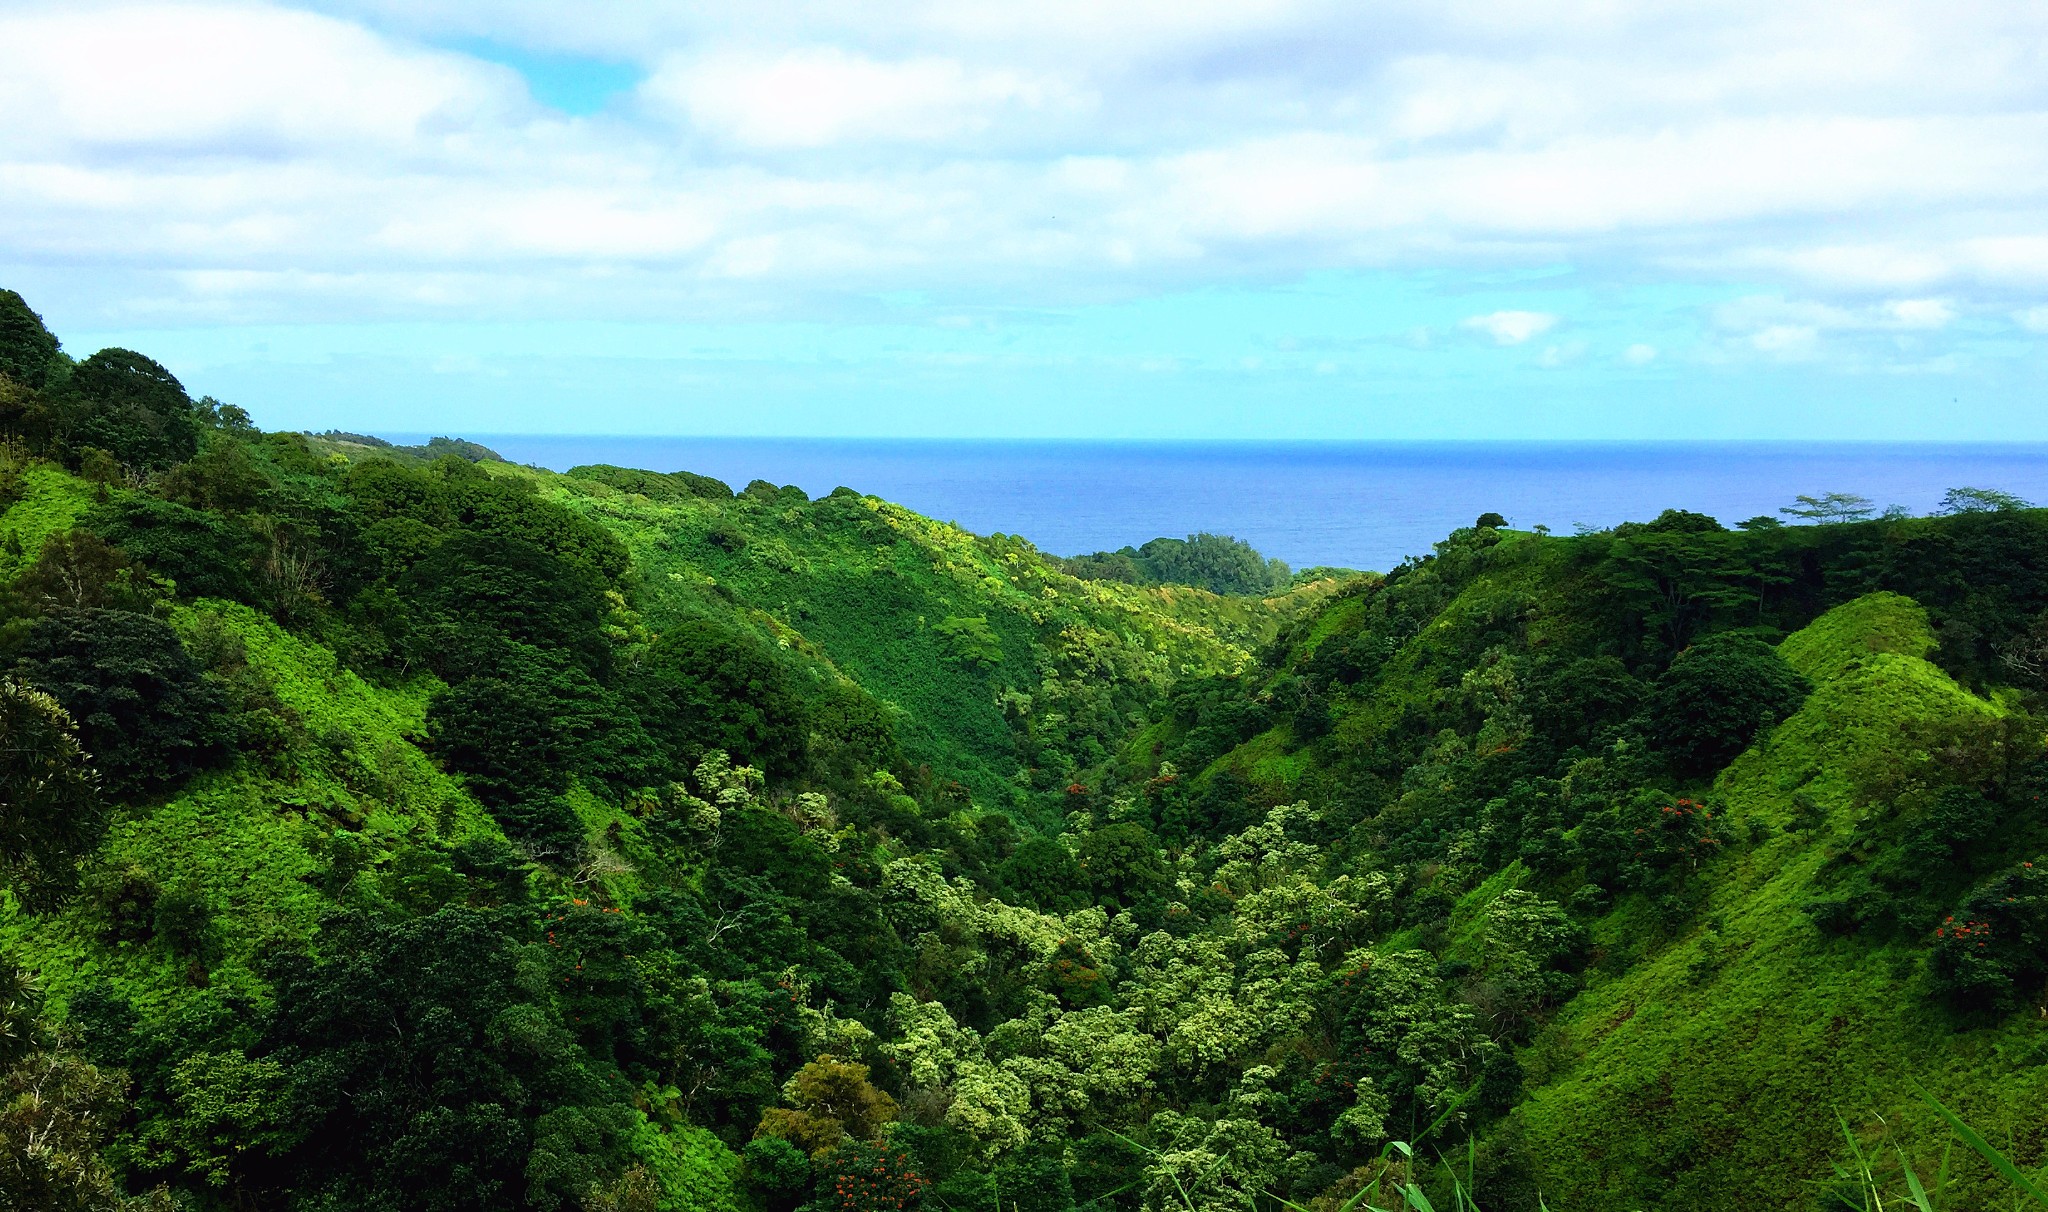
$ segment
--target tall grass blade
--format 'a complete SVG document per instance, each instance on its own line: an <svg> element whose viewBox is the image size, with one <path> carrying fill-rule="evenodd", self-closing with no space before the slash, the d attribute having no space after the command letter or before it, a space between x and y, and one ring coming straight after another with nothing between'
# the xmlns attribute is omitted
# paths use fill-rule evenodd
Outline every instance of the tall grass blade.
<svg viewBox="0 0 2048 1212"><path fill-rule="evenodd" d="M1947 1122L1958 1137L1977 1152L1999 1172L2039 1206L2048 1207L2048 1196L2031 1182L2001 1153L1987 1142L1959 1116L1916 1082L1912 1084L1919 1096Z"/></svg>
<svg viewBox="0 0 2048 1212"><path fill-rule="evenodd" d="M1847 1195L1836 1191L1836 1196L1845 1206L1863 1212L1883 1212L1883 1202L1869 1162L1845 1117L1837 1113L1838 1124L1855 1164L1853 1169L1845 1169L1839 1162L1833 1165L1839 1177L1855 1182L1858 1199L1853 1200Z"/></svg>
<svg viewBox="0 0 2048 1212"><path fill-rule="evenodd" d="M1911 1204L1922 1212L1936 1212L1935 1207L1916 1172L1901 1150L1895 1148L1908 1186Z"/></svg>

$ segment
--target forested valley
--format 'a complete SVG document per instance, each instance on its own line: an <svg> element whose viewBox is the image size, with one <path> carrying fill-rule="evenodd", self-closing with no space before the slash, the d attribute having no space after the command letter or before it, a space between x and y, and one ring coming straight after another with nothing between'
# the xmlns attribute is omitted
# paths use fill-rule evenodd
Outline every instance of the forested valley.
<svg viewBox="0 0 2048 1212"><path fill-rule="evenodd" d="M2048 1157L2048 513L1989 489L1958 488L1939 517L1877 516L1838 494L1734 525L1682 510L1572 537L1511 529L1491 514L1385 574L1287 568L1208 534L1063 560L1014 535L974 535L870 496L595 465L559 474L510 464L469 441L398 447L366 435L270 433L128 349L70 358L21 296L0 291L0 1206L16 1209L650 1212L1265 1212L1472 1206L1566 1212L1858 1206L1943 1182L1947 1207L2002 1207Z"/></svg>

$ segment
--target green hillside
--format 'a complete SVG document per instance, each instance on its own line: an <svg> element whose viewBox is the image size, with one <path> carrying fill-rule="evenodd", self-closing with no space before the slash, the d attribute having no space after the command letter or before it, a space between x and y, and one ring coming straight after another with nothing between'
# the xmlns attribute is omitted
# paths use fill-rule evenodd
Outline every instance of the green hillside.
<svg viewBox="0 0 2048 1212"><path fill-rule="evenodd" d="M1332 581L1314 582L1275 598L1225 597L1190 587L1076 579L1021 538L976 536L846 488L812 502L799 489L757 483L735 496L699 476L686 490L657 475L591 467L565 477L500 467L499 474L532 479L541 495L599 523L626 542L638 580L638 607L657 630L683 618L744 612L777 641L818 653L888 706L908 756L966 784L981 805L1024 810L1068 785L1077 769L1097 763L1139 722L1152 699L1179 677L1234 673L1292 617L1335 587Z"/></svg>
<svg viewBox="0 0 2048 1212"><path fill-rule="evenodd" d="M1336 846L1399 878L1404 921L1383 947L1424 946L1501 1046L1498 1102L1475 1115L1481 1189L1492 1205L1606 1209L1833 1205L1834 1162L1846 1160L1841 1121L1886 1159L1895 1195L1906 1187L1894 1145L1930 1183L1953 1136L1914 1088L1930 1089L2029 1167L2043 1164L2039 1117L2048 1047L2040 1005L2048 961L2036 862L2048 868L2039 692L2023 658L2042 633L2042 513L1989 512L1835 527L1725 531L1684 515L1575 540L1472 530L1299 624L1254 694L1184 714L1154 744L1197 764L1198 797L1344 804ZM1555 949L1503 962L1496 913L1515 894L1554 914ZM1967 1150L1955 1159L1956 1207L1986 1206L2007 1182ZM1772 710L1766 696L1726 695L1746 680L1769 682L1773 662L1800 684ZM1723 646L1710 678L1678 676L1696 656ZM1221 740L1205 733L1235 712L1247 717ZM1698 732L1734 725L1715 754Z"/></svg>
<svg viewBox="0 0 2048 1212"><path fill-rule="evenodd" d="M1574 1210L1866 1206L1936 1181L1955 1133L1918 1091L1932 1091L2032 1175L2048 1149L2048 809L2048 514L1981 492L1950 516L1788 527L1679 513L1567 539L1476 524L1389 573L1292 576L1235 541L1202 535L1061 561L1012 536L975 536L871 497L599 466L558 474L510 465L470 442L398 448L360 434L266 434L132 350L68 359L16 295L0 295L0 429L0 1206L25 1209L1144 1212L1450 1206ZM1974 1148L1955 1149L1940 1207L2003 1207L2015 1184ZM1877 1169L1846 1181L1853 1141Z"/></svg>

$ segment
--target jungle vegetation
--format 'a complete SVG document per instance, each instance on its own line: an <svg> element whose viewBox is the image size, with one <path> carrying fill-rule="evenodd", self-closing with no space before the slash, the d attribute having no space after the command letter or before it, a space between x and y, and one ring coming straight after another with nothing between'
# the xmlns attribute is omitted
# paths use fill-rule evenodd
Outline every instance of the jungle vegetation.
<svg viewBox="0 0 2048 1212"><path fill-rule="evenodd" d="M11 1208L1132 1212L1454 1206L1602 1210L1873 1205L1937 1188L1953 1208L1985 1207L2040 1171L2048 1144L2048 764L2048 513L1990 489L1958 489L1939 517L1878 516L1835 493L1735 527L1682 511L1571 538L1512 531L1491 514L1388 573L1291 576L1238 542L1202 535L1065 561L1010 535L975 536L867 496L595 465L549 474L451 439L406 449L360 435L267 433L132 350L70 359L20 296L0 295L0 1203Z"/></svg>

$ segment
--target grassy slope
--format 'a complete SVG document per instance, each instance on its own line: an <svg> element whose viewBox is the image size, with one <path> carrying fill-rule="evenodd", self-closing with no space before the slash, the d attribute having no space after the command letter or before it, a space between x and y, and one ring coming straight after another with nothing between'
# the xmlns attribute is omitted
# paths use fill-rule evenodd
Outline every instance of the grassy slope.
<svg viewBox="0 0 2048 1212"><path fill-rule="evenodd" d="M321 866L313 850L336 827L359 832L376 856L407 835L495 831L495 824L411 743L423 716L425 687L396 691L375 688L338 666L331 651L293 638L267 619L237 604L208 603L181 609L173 624L190 627L201 613L212 614L247 647L249 664L271 682L279 699L301 718L310 743L269 772L240 767L200 777L167 803L121 810L101 852L106 868L207 902L223 931L222 959L207 972L207 983L260 997L261 986L248 966L268 941L303 943L332 904L302 880ZM0 945L29 958L58 1004L73 990L110 977L144 1010L170 1005L192 983L187 960L156 944L97 945L105 924L92 919L92 898L80 898L56 916L38 919L9 915L0 925Z"/></svg>
<svg viewBox="0 0 2048 1212"><path fill-rule="evenodd" d="M1959 1032L1923 988L1922 947L1825 939L1798 908L1822 862L1864 823L1855 772L1895 758L1903 725L1994 711L1925 659L1935 645L1923 612L1906 598L1877 593L1839 607L1784 642L1784 655L1817 686L1805 706L1723 773L1715 788L1729 807L1731 832L1759 839L1709 872L1710 896L1684 936L1612 979L1595 979L1525 1056L1533 1079L1553 1074L1518 1110L1514 1126L1552 1207L1578 1209L1819 1206L1814 1181L1838 1152L1837 1112L1868 1135L1887 1120L1930 1169L1947 1134L1918 1110L1907 1079L1923 1080L2001 1143L2011 1132L2021 1164L2040 1163L2040 1109L2048 1100L2048 1025L2025 1013L1993 1028ZM1792 796L1803 790L1828 811L1824 828L1791 833ZM1624 904L1595 931L1609 945L1620 945L1646 906ZM1985 1178L1973 1157L1960 1166L1966 1177Z"/></svg>
<svg viewBox="0 0 2048 1212"><path fill-rule="evenodd" d="M986 807L1014 807L1020 802L1019 766L1041 760L1030 740L1078 753L1082 765L1098 761L1135 719L1133 707L1180 675L1235 671L1295 613L1323 599L1335 583L1317 582L1268 601L1225 598L1187 587L1149 588L1071 578L1022 542L981 538L871 497L843 494L810 502L758 499L658 501L587 480L489 464L493 473L531 476L543 493L613 528L633 553L646 620L657 629L683 616L745 612L787 646L809 647L897 711L907 754L966 784ZM999 646L999 660L971 660L939 627L949 619L982 619Z"/></svg>

